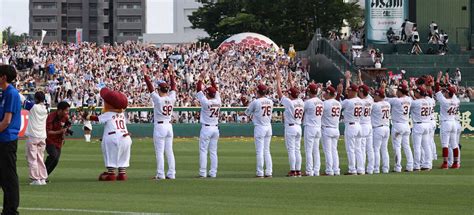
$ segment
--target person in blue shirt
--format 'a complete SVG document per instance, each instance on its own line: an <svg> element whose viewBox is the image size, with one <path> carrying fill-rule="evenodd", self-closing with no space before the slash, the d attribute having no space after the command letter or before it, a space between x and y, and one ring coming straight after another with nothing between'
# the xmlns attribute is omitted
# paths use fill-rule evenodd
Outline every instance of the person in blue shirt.
<svg viewBox="0 0 474 215"><path fill-rule="evenodd" d="M14 215L18 214L19 198L19 184L16 165L17 155L18 136L21 124L21 102L19 93L11 83L15 80L17 75L14 67L9 65L0 65L0 86L1 90L0 99L0 185L2 188L4 194L4 198L2 215Z"/></svg>

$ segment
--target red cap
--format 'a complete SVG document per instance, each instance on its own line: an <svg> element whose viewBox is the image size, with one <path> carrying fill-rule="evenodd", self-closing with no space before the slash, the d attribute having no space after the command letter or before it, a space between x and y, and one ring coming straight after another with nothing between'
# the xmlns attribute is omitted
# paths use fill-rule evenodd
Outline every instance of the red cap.
<svg viewBox="0 0 474 215"><path fill-rule="evenodd" d="M433 91L430 89L429 88L426 92L427 96L431 96L429 97L433 96Z"/></svg>
<svg viewBox="0 0 474 215"><path fill-rule="evenodd" d="M266 92L268 88L267 87L266 85L260 84L257 86L257 90L261 92Z"/></svg>
<svg viewBox="0 0 474 215"><path fill-rule="evenodd" d="M165 82L161 82L161 84L160 82L158 86L161 88L169 88L169 85Z"/></svg>
<svg viewBox="0 0 474 215"><path fill-rule="evenodd" d="M383 89L379 89L375 91L375 95L379 96L383 98L385 97L385 91Z"/></svg>
<svg viewBox="0 0 474 215"><path fill-rule="evenodd" d="M102 88L100 92L100 96L104 99L104 101L113 107L117 109L126 109L128 104L128 102L127 98L124 94L117 91L113 91L107 88Z"/></svg>
<svg viewBox="0 0 474 215"><path fill-rule="evenodd" d="M316 94L318 90L318 86L314 83L310 83L307 88L307 91L309 91L314 94Z"/></svg>
<svg viewBox="0 0 474 215"><path fill-rule="evenodd" d="M426 91L424 87L420 86L416 88L415 91L416 92L418 92L421 96L425 96L426 95Z"/></svg>
<svg viewBox="0 0 474 215"><path fill-rule="evenodd" d="M329 86L325 88L325 92L331 94L335 94L336 93L336 89L334 87L330 86Z"/></svg>
<svg viewBox="0 0 474 215"><path fill-rule="evenodd" d="M214 98L217 91L216 88L215 88L211 86L212 87L208 87L205 91L205 93L209 95L209 96L213 98L213 96Z"/></svg>
<svg viewBox="0 0 474 215"><path fill-rule="evenodd" d="M369 93L370 89L367 85L360 85L359 87L359 91L361 91L367 94Z"/></svg>
<svg viewBox="0 0 474 215"><path fill-rule="evenodd" d="M451 86L447 88L447 91L451 94L453 95L456 94L456 88L452 86Z"/></svg>
<svg viewBox="0 0 474 215"><path fill-rule="evenodd" d="M298 89L299 88L293 87L291 87L288 91L289 93L293 98L297 98L299 96L300 92Z"/></svg>
<svg viewBox="0 0 474 215"><path fill-rule="evenodd" d="M348 89L348 90L358 92L359 89L357 85L353 84L351 84Z"/></svg>
<svg viewBox="0 0 474 215"><path fill-rule="evenodd" d="M408 86L404 84L400 84L397 89L403 92L403 93L407 93L408 91Z"/></svg>

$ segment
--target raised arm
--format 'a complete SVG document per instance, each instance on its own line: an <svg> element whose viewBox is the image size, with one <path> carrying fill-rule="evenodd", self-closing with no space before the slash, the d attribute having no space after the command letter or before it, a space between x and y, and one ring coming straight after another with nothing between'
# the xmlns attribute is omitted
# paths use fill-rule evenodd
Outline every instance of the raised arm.
<svg viewBox="0 0 474 215"><path fill-rule="evenodd" d="M280 100L283 96L283 95L281 87L281 74L279 70L277 70L276 73L277 89L277 94Z"/></svg>
<svg viewBox="0 0 474 215"><path fill-rule="evenodd" d="M216 90L217 91L218 91L218 87L215 81L215 77L213 76L210 77L211 86L215 88Z"/></svg>
<svg viewBox="0 0 474 215"><path fill-rule="evenodd" d="M344 94L347 95L348 88L350 87L350 83L352 75L350 71L346 71L345 74L345 80L346 84L345 82L346 86L345 84Z"/></svg>
<svg viewBox="0 0 474 215"><path fill-rule="evenodd" d="M154 91L154 88L148 75L148 71L149 71L147 67L145 66L147 65L143 65L142 68L142 70L144 74L145 84L146 82L148 92L151 93L155 92Z"/></svg>
<svg viewBox="0 0 474 215"><path fill-rule="evenodd" d="M358 70L358 77L359 85L364 85L363 80L362 82L362 77L361 70Z"/></svg>
<svg viewBox="0 0 474 215"><path fill-rule="evenodd" d="M170 87L172 91L177 91L177 88L175 78L175 73L173 65L171 65L167 68L170 68L169 73L170 71Z"/></svg>
<svg viewBox="0 0 474 215"><path fill-rule="evenodd" d="M198 81L196 85L196 91L198 92L202 91L203 86L204 72L203 72L199 75L198 80Z"/></svg>

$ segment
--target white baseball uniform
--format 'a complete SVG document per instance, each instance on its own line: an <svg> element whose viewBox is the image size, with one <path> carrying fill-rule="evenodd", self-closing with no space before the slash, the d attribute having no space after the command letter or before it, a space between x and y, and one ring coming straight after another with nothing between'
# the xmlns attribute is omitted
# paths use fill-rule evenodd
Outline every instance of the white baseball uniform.
<svg viewBox="0 0 474 215"><path fill-rule="evenodd" d="M348 157L348 173L354 174L356 173L361 174L365 174L365 166L363 157L363 153L361 145L361 133L360 118L363 113L363 104L361 99L357 97L343 100L341 104L343 112L345 127L344 137L345 141L346 150Z"/></svg>
<svg viewBox="0 0 474 215"><path fill-rule="evenodd" d="M340 134L339 129L339 122L342 108L340 102L334 99L330 99L323 102L323 114L321 122L323 143L323 149L325 156L325 160L326 168L325 173L328 175L340 175L339 160L338 152L337 147Z"/></svg>
<svg viewBox="0 0 474 215"><path fill-rule="evenodd" d="M460 121L460 114L459 110L460 100L456 97L458 96L454 96L452 99L456 104L457 105L456 108L455 122L456 130L455 141L457 144L459 149L460 139L460 134L461 136L462 129ZM448 165L450 166L452 165L454 160L453 157L453 150L454 148L450 145L447 147L449 148L448 155ZM459 153L458 162L460 163L461 152L460 149L458 153Z"/></svg>
<svg viewBox="0 0 474 215"><path fill-rule="evenodd" d="M394 172L401 172L402 167L401 162L402 158L401 149L403 147L407 162L406 167L406 171L413 171L413 156L412 151L410 145L410 135L409 116L412 98L407 96L405 96L398 98L386 98L386 101L390 103L391 107L392 127L392 143L395 156L395 161Z"/></svg>
<svg viewBox="0 0 474 215"><path fill-rule="evenodd" d="M456 137L457 133L457 127L455 119L457 112L458 105L456 99L449 99L445 98L441 91L436 93L436 98L440 104L440 129L441 143L443 148L448 148L449 146L453 149L458 148L457 139Z"/></svg>
<svg viewBox="0 0 474 215"><path fill-rule="evenodd" d="M106 112L98 116L99 123L105 123L101 146L104 157L104 162L106 167L118 168L123 167L129 167L130 154L132 141L128 133L126 122L126 118L124 113Z"/></svg>
<svg viewBox="0 0 474 215"><path fill-rule="evenodd" d="M371 118L372 106L374 102L372 97L369 94L366 98L362 99L363 111L361 118L360 116L361 134L361 145L363 154L364 162L365 163L367 157L367 168L366 170L368 174L372 174L374 170L373 171L374 165L374 161L373 138L373 131L371 122Z"/></svg>
<svg viewBox="0 0 474 215"><path fill-rule="evenodd" d="M156 179L165 179L164 160L164 155L166 155L168 164L168 171L166 177L173 179L175 178L176 171L175 170L175 160L173 150L173 131L172 124L170 123L173 111L173 108L176 101L176 93L173 89L168 95L162 97L156 92L151 93L154 109L154 131L153 136L156 158L157 164L157 168Z"/></svg>
<svg viewBox="0 0 474 215"><path fill-rule="evenodd" d="M302 132L301 127L302 120L304 112L304 103L301 99L297 99L291 100L283 95L281 102L285 109L284 113L285 135L285 140L286 146L288 153L290 169L292 171L301 171L301 153L300 149Z"/></svg>
<svg viewBox="0 0 474 215"><path fill-rule="evenodd" d="M209 172L209 176L213 178L217 176L218 159L217 152L217 146L219 135L218 121L220 112L221 102L220 93L217 91L215 97L211 99L207 99L204 93L201 91L197 93L197 97L201 105L200 122L202 127L200 133L199 143L200 155L200 169L199 173L201 177L206 177L207 167L207 156L209 150L209 155L211 163Z"/></svg>
<svg viewBox="0 0 474 215"><path fill-rule="evenodd" d="M413 130L412 134L413 144L414 160L414 164L413 168L418 170L421 168L425 168L432 169L432 154L431 150L432 144L429 137L430 133L430 130L432 130L431 117L431 104L426 98L422 98L413 100L411 104L411 113L413 124ZM421 150L423 150L424 157L421 160ZM423 160L423 163L420 162Z"/></svg>
<svg viewBox="0 0 474 215"><path fill-rule="evenodd" d="M272 134L272 129L271 122L273 106L273 101L265 97L261 97L263 98L258 98L251 102L245 112L245 114L252 117L252 121L254 125L254 133L256 152L257 165L256 166L256 175L260 177L261 176L272 176L272 159L270 151L270 146ZM266 167L266 169L264 173L264 163Z"/></svg>
<svg viewBox="0 0 474 215"><path fill-rule="evenodd" d="M382 158L382 173L389 173L389 163L388 142L390 135L390 115L391 107L389 103L383 100L384 101L375 102L373 105L371 118L373 130L374 159L374 173L380 173L380 158Z"/></svg>
<svg viewBox="0 0 474 215"><path fill-rule="evenodd" d="M311 176L319 176L320 166L320 154L319 147L321 136L321 120L323 113L323 102L319 98L316 97L308 99L304 102L304 118L303 122L304 126L304 139L306 159L306 175Z"/></svg>
<svg viewBox="0 0 474 215"><path fill-rule="evenodd" d="M435 160L437 160L436 146L434 138L435 133L437 125L436 127L435 108L436 104L436 100L431 97L427 96L426 98L430 104L430 110L431 108L430 115L431 119L430 124L431 122L431 127L429 136L431 144L432 159ZM423 159L423 156L422 157Z"/></svg>

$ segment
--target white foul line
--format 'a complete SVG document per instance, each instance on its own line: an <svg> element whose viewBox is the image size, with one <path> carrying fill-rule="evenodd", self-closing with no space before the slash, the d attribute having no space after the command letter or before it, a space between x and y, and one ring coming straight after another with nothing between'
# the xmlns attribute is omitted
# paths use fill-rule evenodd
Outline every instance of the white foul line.
<svg viewBox="0 0 474 215"><path fill-rule="evenodd" d="M113 211L94 210L82 209L77 209L57 208L34 208L20 207L19 210L34 211L50 211L69 212L89 213L100 214L117 214L136 215L158 215L167 214L165 213L153 213L137 212L133 212Z"/></svg>

